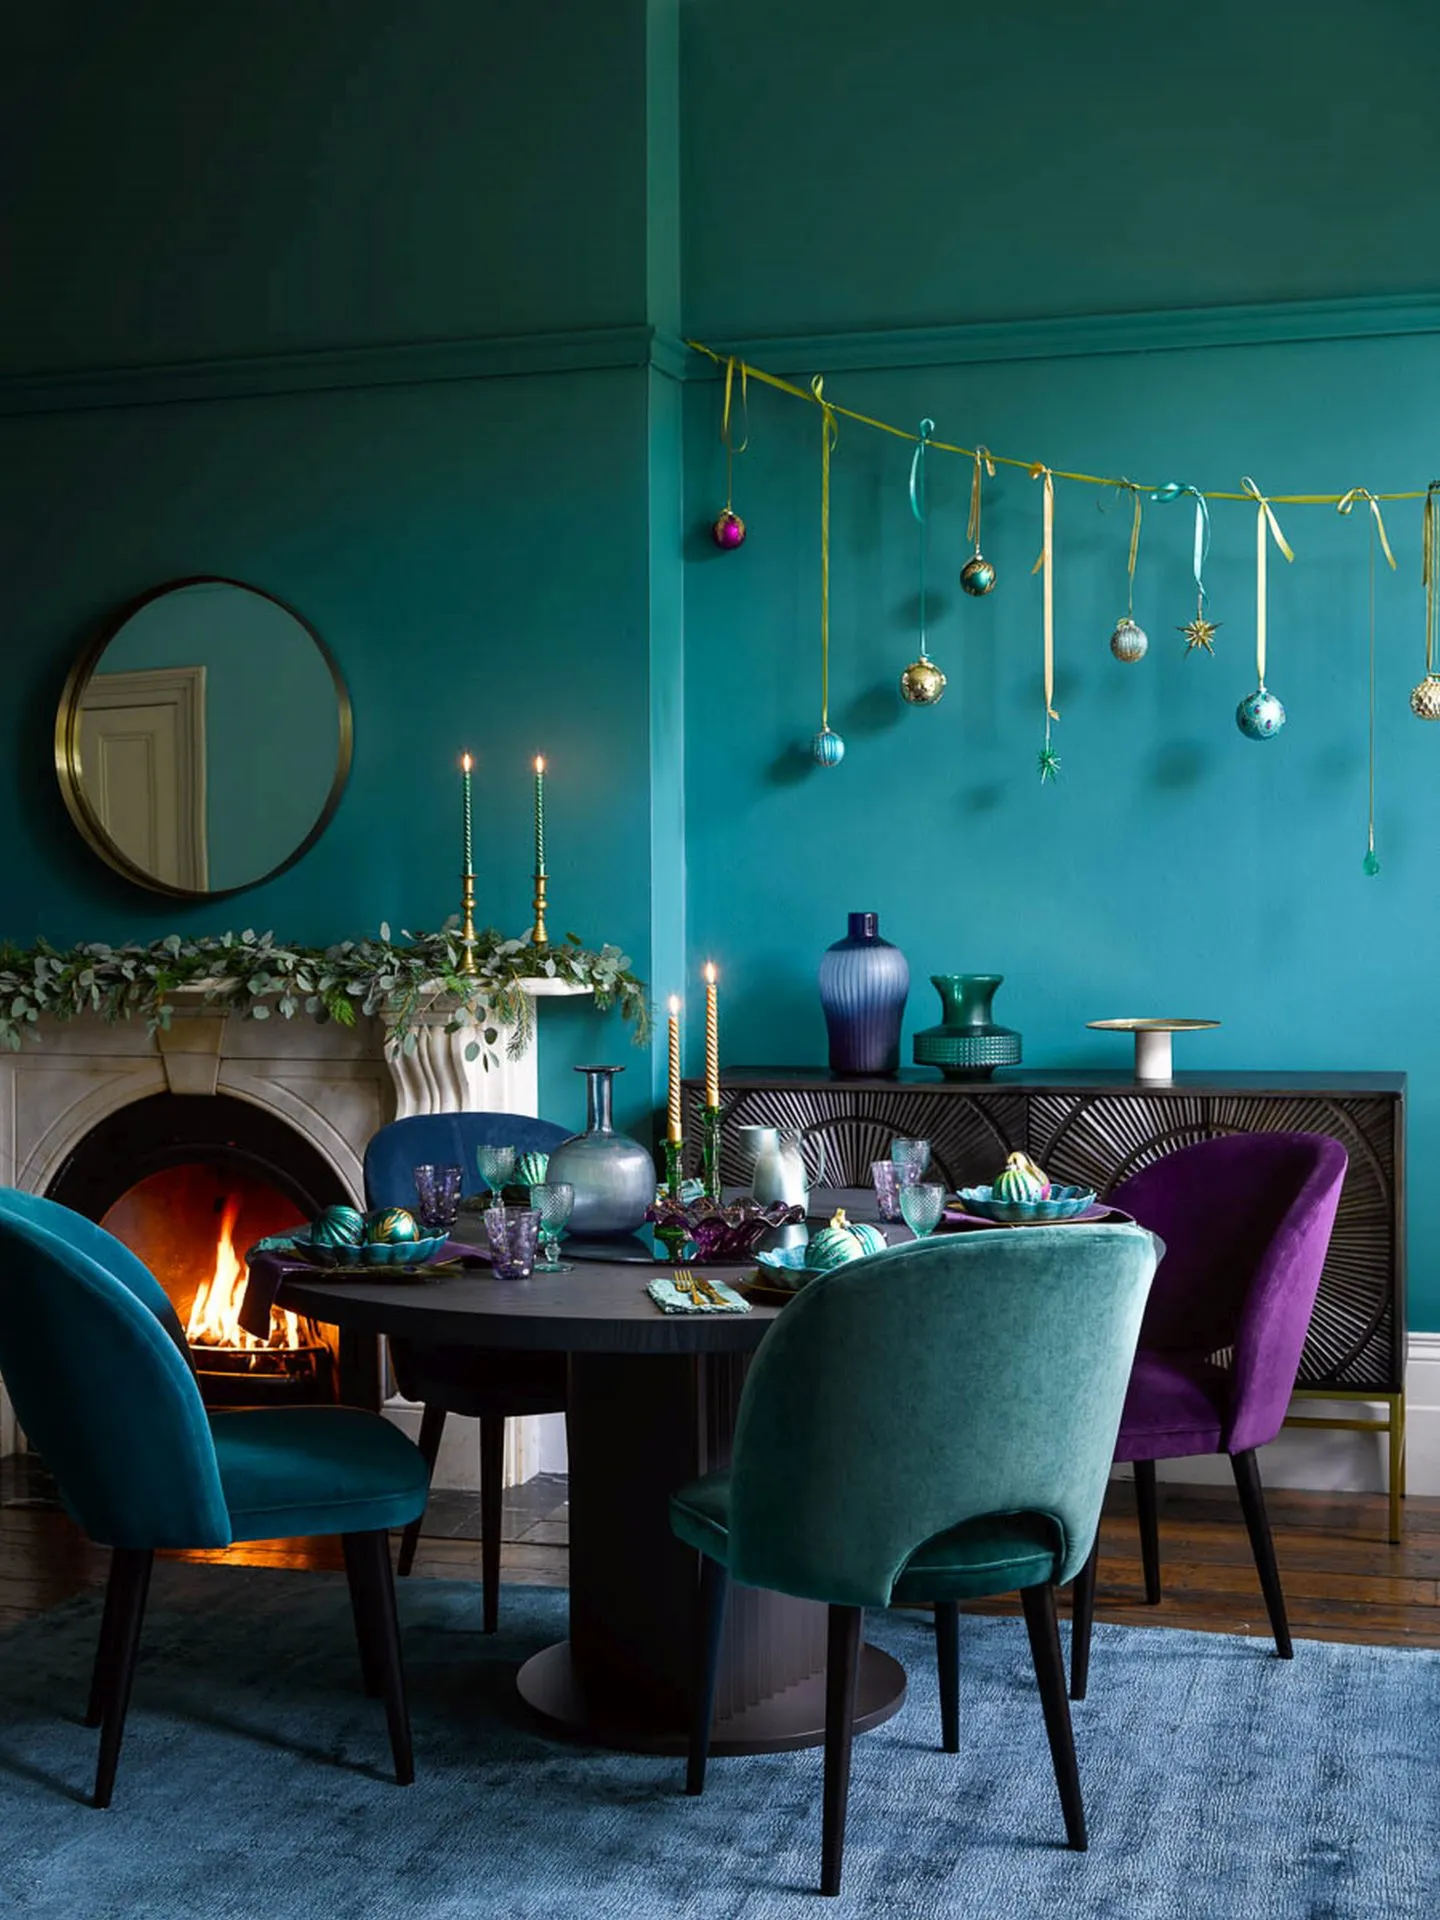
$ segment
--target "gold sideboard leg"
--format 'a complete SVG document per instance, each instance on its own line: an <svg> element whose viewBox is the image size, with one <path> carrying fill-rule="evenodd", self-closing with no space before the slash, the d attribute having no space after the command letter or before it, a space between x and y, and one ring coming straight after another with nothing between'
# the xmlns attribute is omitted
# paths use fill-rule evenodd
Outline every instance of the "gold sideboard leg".
<svg viewBox="0 0 1440 1920"><path fill-rule="evenodd" d="M1390 1397L1389 1453L1389 1537L1392 1543L1399 1544L1403 1536L1403 1502L1406 1491L1406 1404L1404 1392Z"/></svg>

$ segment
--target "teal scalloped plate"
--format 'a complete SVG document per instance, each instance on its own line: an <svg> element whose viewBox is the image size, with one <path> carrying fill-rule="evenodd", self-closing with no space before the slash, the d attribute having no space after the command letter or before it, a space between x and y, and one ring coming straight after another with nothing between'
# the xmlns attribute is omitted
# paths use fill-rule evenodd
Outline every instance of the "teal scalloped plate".
<svg viewBox="0 0 1440 1920"><path fill-rule="evenodd" d="M1004 1201L995 1197L993 1186L959 1189L958 1198L969 1215L1008 1224L1032 1224L1072 1219L1095 1205L1095 1191L1074 1186L1054 1185L1048 1198L1034 1201Z"/></svg>
<svg viewBox="0 0 1440 1920"><path fill-rule="evenodd" d="M371 1268L409 1269L432 1263L435 1255L446 1243L448 1235L443 1234L410 1242L391 1242L338 1246L312 1242L305 1234L291 1235L291 1245L321 1266L346 1269Z"/></svg>

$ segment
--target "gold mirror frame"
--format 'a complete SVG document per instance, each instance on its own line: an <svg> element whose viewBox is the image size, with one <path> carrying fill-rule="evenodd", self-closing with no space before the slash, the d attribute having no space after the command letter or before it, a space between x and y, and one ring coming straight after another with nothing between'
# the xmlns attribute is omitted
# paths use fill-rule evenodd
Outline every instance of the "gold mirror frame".
<svg viewBox="0 0 1440 1920"><path fill-rule="evenodd" d="M225 576L195 575L170 580L133 599L86 645L67 677L57 712L54 743L55 770L67 811L90 850L121 876L146 890L172 898L194 901L224 899L270 882L299 861L313 847L332 820L348 780L353 756L353 711L346 683L333 653L309 621L287 602L247 582ZM85 690L105 651L124 626L151 602L184 588L219 585L236 588L268 601L292 618L308 635L330 675L337 701L338 743L335 773L320 812L304 840L268 872L233 887L202 889L179 886L157 879L125 854L97 818L84 788L80 742L82 703Z"/></svg>

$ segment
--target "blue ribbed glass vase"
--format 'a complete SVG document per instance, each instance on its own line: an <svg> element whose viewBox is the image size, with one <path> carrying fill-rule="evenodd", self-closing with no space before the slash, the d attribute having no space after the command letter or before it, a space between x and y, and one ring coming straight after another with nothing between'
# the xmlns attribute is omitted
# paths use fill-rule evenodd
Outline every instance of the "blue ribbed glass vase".
<svg viewBox="0 0 1440 1920"><path fill-rule="evenodd" d="M822 957L819 972L819 988L829 1036L829 1064L833 1073L890 1074L899 1067L901 1029L909 985L909 968L903 952L879 936L877 914L851 912L847 936L830 947Z"/></svg>

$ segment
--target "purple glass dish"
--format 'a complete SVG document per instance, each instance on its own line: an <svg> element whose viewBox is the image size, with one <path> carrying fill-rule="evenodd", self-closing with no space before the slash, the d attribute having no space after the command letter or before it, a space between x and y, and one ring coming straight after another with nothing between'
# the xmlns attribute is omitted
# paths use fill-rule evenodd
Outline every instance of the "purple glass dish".
<svg viewBox="0 0 1440 1920"><path fill-rule="evenodd" d="M724 1206L706 1196L685 1204L663 1197L647 1209L645 1217L659 1235L682 1232L695 1249L696 1262L750 1261L765 1235L779 1227L801 1223L805 1217L804 1207L779 1203L763 1205L746 1198Z"/></svg>

